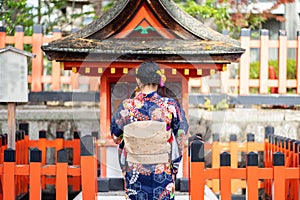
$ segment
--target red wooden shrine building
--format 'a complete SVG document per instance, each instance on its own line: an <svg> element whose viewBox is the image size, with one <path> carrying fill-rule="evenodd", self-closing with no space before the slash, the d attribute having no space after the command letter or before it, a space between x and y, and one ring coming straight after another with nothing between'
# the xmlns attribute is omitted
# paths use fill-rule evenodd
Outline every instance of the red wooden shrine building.
<svg viewBox="0 0 300 200"><path fill-rule="evenodd" d="M100 76L100 138L109 140L109 126L112 114L122 99L129 98L135 87L135 68L145 61L154 61L158 63L167 77L167 83L162 92L167 95L171 94L181 102L183 108L188 112L188 86L187 82L190 77L198 77L210 75L218 71L226 70L226 64L238 61L244 50L240 47L239 42L212 30L177 7L173 1L167 0L118 0L112 9L105 13L101 17L82 29L64 38L52 42L42 47L49 60L55 60L64 63L64 69L79 73L86 76ZM101 166L101 176L106 177L105 166Z"/></svg>

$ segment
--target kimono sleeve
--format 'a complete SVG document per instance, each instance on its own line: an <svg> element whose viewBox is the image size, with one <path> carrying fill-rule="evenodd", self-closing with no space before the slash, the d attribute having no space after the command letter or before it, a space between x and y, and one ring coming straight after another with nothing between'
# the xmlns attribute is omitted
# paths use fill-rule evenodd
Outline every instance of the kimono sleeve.
<svg viewBox="0 0 300 200"><path fill-rule="evenodd" d="M110 126L111 135L115 143L119 144L122 140L123 134L123 128L126 124L126 119L122 116L122 112L124 112L124 108L123 103L121 103L118 108L116 112L113 116Z"/></svg>
<svg viewBox="0 0 300 200"><path fill-rule="evenodd" d="M173 115L172 121L171 125L175 139L176 144L176 148L172 148L172 155L176 155L177 156L173 156L172 161L173 169L173 173L176 174L178 170L179 165L182 158L185 142L186 141L189 127L184 111L176 101L174 99L174 102L171 102L171 108Z"/></svg>

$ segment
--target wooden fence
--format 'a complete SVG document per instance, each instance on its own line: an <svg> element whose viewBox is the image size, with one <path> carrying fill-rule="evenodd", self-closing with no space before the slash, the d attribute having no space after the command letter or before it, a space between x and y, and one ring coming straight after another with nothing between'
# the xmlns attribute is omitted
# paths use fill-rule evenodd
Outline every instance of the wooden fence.
<svg viewBox="0 0 300 200"><path fill-rule="evenodd" d="M208 185L214 192L219 193L223 199L231 199L231 195L236 193L237 189L247 189L248 199L257 199L258 189L263 189L266 195L275 199L297 199L299 194L300 162L300 141L294 140L280 136L274 136L274 127L266 127L265 142L261 143L254 142L254 134L247 134L247 142L238 144L236 135L230 135L230 142L220 142L220 135L214 134L212 143L204 143L200 141L194 136L189 139L190 148L188 156L188 165L189 191L192 199L200 199L203 194L204 184ZM97 144L94 136L79 137L79 132L74 132L74 137L70 140L65 140L62 131L56 131L56 139L52 140L46 139L46 132L43 130L39 131L39 140L29 140L28 135L28 124L21 123L19 127L22 131L16 132L16 150L11 149L7 149L7 135L0 135L0 176L3 176L0 180L0 198L5 200L24 195L29 193L29 199L41 199L41 192L46 188L45 185L55 185L56 193L56 199L65 199L71 185L72 191L82 191L83 199L95 199L98 190L97 183L97 169L99 169ZM46 153L48 148L54 148L56 153L54 164L47 164L46 157ZM247 153L247 160L246 167L242 168L238 166L238 156L239 152L243 152ZM210 150L212 159L211 168L206 168L204 160L204 150ZM264 168L258 168L258 152L264 151ZM66 149L72 149L73 152L71 161Z"/></svg>
<svg viewBox="0 0 300 200"><path fill-rule="evenodd" d="M73 140L65 140L63 136L63 132L57 131L57 139L47 141L45 131L39 131L39 140L28 140L28 134L20 130L16 135L16 150L11 149L7 149L7 135L0 135L1 144L0 149L0 175L2 178L0 181L1 185L0 198L4 200L17 199L22 197L29 193L29 199L34 200L39 200L42 196L42 192L46 187L46 185L55 185L55 191L56 199L66 199L71 188L72 192L76 192L82 191L83 199L95 199L98 191L97 182L97 155L95 138L91 136L86 136L79 138L78 132L75 132ZM56 153L54 164L47 164L46 159L46 152L47 148L54 148ZM67 149L72 149L73 153L72 163L71 164Z"/></svg>
<svg viewBox="0 0 300 200"><path fill-rule="evenodd" d="M249 152L247 155L247 163L245 168L236 168L232 166L231 157L235 155L228 152L224 152L220 154L220 166L217 168L205 168L204 155L204 144L202 141L195 139L191 141L190 148L189 166L190 196L192 200L195 199L199 200L204 199L204 187L208 180L217 179L219 180L220 194L221 198L230 200L232 197L232 180L237 179L242 179L246 181L246 199L258 199L259 197L258 188L264 188L264 199L284 200L294 200L299 199L300 161L299 157L300 147L300 141L298 141L267 133L264 147L264 167L258 167L258 154L255 152Z"/></svg>
<svg viewBox="0 0 300 200"><path fill-rule="evenodd" d="M243 95L249 95L251 92L250 88L257 88L258 94L266 94L270 93L269 88L278 88L278 94L286 94L288 88L293 88L296 94L300 94L300 53L299 49L300 43L300 34L297 33L297 40L288 40L284 31L279 31L279 36L277 40L270 40L268 30L261 30L260 38L256 40L251 39L249 29L243 29L240 36L241 46L246 49L240 60L239 66L239 70L237 78L230 78L230 71L223 72L216 78L206 77L208 78L191 79L189 83L191 88L198 88L198 91L204 94L214 91L213 88L218 88L217 92L228 94L233 93L237 93ZM85 89L91 91L98 90L98 78L81 77L76 73L70 72L64 72L61 70L60 63L54 61L49 65L52 67L46 67L47 61L41 49L42 44L48 43L62 37L61 33L58 29L54 29L52 35L43 35L41 25L35 25L33 28L33 36L24 36L23 26L17 26L15 36L6 36L5 27L0 27L0 49L8 45L13 45L17 48L24 49L24 45L31 48L36 57L32 59L32 68L28 77L31 91L35 92L46 91L67 91L78 90L82 85L86 85ZM259 71L259 79L250 79L250 57L251 49L259 49L259 60L260 64ZM287 79L287 61L288 49L296 49L296 79ZM271 48L278 49L278 77L274 78L273 74L269 72L269 67L268 63L269 57L269 52Z"/></svg>
<svg viewBox="0 0 300 200"><path fill-rule="evenodd" d="M218 92L227 94L234 93L242 95L249 95L251 92L250 88L256 88L258 94L268 94L276 88L279 94L286 94L289 88L293 89L292 93L299 94L300 92L300 50L299 52L300 44L300 35L297 31L297 40L287 40L286 32L282 30L279 31L279 35L277 40L270 40L269 35L269 31L264 29L260 31L260 35L259 39L251 39L251 33L249 29L242 29L240 39L241 45L246 51L242 56L239 63L239 71L236 78L230 78L229 71L221 72L219 79L209 77L200 79L191 80L190 85L193 87L200 87L200 93L210 93L212 88L218 88ZM252 49L257 49L259 53L259 70L258 79L250 79L250 56ZM287 69L288 49L295 49L296 53L295 59L296 63L295 75L296 79L287 79ZM270 58L269 53L272 48L278 50L278 77L274 77L274 70L273 66L269 66L269 62Z"/></svg>

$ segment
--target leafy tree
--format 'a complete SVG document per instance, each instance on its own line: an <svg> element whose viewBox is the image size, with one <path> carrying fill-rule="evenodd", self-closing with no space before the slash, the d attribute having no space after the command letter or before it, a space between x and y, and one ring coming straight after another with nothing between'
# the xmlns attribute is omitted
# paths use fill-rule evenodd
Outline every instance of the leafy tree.
<svg viewBox="0 0 300 200"><path fill-rule="evenodd" d="M70 5L67 0L38 0L38 6L31 6L27 4L27 0L3 0L2 11L0 8L0 21L4 22L4 26L6 27L8 35L13 35L15 31L16 25L21 25L24 27L25 35L32 35L32 28L34 24L40 24L44 27L44 31L46 34L52 31L55 26L59 26L63 30L68 26L74 24L75 19L95 13L93 12L71 13L71 15L67 15L66 10L67 7L75 7L75 1ZM94 0L95 4L103 1L101 0Z"/></svg>
<svg viewBox="0 0 300 200"><path fill-rule="evenodd" d="M233 37L238 37L242 28L246 28L255 29L261 28L263 22L269 19L273 18L280 21L284 20L283 18L272 14L271 11L277 7L284 2L279 0L275 2L271 8L267 10L261 11L254 9L248 11L248 7L251 1L243 0L235 1L237 0L207 0L203 5L199 5L195 0L185 0L187 1L176 0L179 6L188 13L193 16L204 22L210 19L213 19L219 31L225 30L229 30L229 31ZM289 0L287 1L293 1Z"/></svg>
<svg viewBox="0 0 300 200"><path fill-rule="evenodd" d="M23 25L26 35L28 35L32 34L32 27L34 23L34 16L32 12L32 7L31 7L26 4L26 0L4 0L2 6L2 12L0 8L0 21L4 21L4 25L6 26L7 34L9 35L13 35L15 31L16 26L19 25Z"/></svg>

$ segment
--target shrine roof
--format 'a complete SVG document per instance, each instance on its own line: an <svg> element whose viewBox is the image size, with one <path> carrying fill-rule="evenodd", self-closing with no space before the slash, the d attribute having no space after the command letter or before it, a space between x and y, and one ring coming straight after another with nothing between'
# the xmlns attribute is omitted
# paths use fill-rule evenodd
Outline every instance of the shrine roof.
<svg viewBox="0 0 300 200"><path fill-rule="evenodd" d="M121 61L136 60L163 60L170 56L177 61L194 62L206 62L227 63L237 61L244 51L240 46L239 42L225 35L219 33L204 25L199 21L186 13L182 10L171 0L118 0L113 8L106 12L101 17L82 29L66 37L42 46L49 60L66 61L84 61L89 54L96 54L99 56L89 56L92 61L106 61L117 58ZM208 59L205 61L205 55Z"/></svg>

